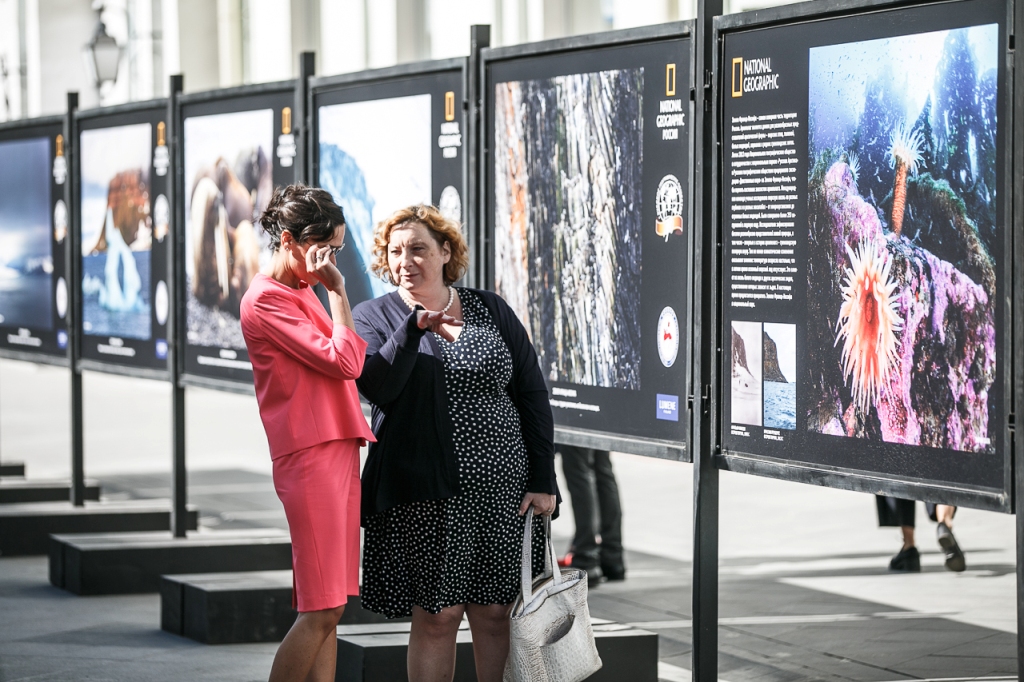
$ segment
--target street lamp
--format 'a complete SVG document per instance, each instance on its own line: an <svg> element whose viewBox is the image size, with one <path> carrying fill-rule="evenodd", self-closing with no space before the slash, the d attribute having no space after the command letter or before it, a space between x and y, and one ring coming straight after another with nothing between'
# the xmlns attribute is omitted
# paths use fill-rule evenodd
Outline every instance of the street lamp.
<svg viewBox="0 0 1024 682"><path fill-rule="evenodd" d="M92 38L86 46L89 61L92 67L97 89L101 88L104 83L116 81L119 64L122 53L122 49L114 38L107 33L105 23L99 18ZM103 13L100 7L99 14Z"/></svg>

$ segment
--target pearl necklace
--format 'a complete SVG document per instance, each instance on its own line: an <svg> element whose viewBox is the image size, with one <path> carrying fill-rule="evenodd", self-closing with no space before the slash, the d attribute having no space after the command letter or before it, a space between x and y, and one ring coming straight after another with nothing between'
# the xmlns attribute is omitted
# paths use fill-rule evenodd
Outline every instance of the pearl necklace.
<svg viewBox="0 0 1024 682"><path fill-rule="evenodd" d="M453 287L447 287L449 292L449 299L447 304L440 312L445 314L449 311L453 304L455 299L455 291ZM416 303L407 298L403 289L399 288L398 292L400 296L410 310L415 310Z"/></svg>

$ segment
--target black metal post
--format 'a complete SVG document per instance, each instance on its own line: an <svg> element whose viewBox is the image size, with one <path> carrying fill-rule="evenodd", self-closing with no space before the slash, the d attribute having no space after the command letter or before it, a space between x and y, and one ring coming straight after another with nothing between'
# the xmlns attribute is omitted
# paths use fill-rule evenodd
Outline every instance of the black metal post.
<svg viewBox="0 0 1024 682"><path fill-rule="evenodd" d="M1019 2L1014 2L1010 43L1007 47L1013 50L1012 62L1014 67L1013 76L1012 126L1014 142L1012 146L1012 182L1013 210L1011 222L1011 251L1014 255L1014 265L1011 286L1012 296L1012 358L1013 404L1010 410L1010 439L1013 455L1013 495L1016 518L1016 572L1018 679L1024 680L1024 559L1024 459L1024 437L1016 436L1016 414L1024 404L1024 314L1024 299L1020 279L1022 260L1020 243L1024 236L1024 210L1021 203L1024 196L1021 180L1024 169L1024 146L1019 142L1024 132L1024 50L1015 50L1014 36L1024 36L1024 6Z"/></svg>
<svg viewBox="0 0 1024 682"><path fill-rule="evenodd" d="M81 220L78 203L80 179L78 151L78 129L76 118L79 101L78 92L68 92L67 97L67 109L64 125L64 148L69 170L65 187L65 201L70 217L70 228L65 244L65 257L70 303L67 319L68 349L71 389L71 482L70 501L75 506L85 506L83 397L82 373L79 363L80 354L82 301L81 296Z"/></svg>
<svg viewBox="0 0 1024 682"><path fill-rule="evenodd" d="M465 100L463 104L466 146L463 158L465 184L463 194L465 201L463 208L465 224L464 232L468 239L468 247L475 263L468 274L470 286L487 288L489 274L487 270L487 240L483 230L486 224L485 205L486 193L484 185L486 174L482 172L484 138L481 117L483 91L481 50L490 46L490 25L471 25L470 30L470 54L468 60L464 86Z"/></svg>
<svg viewBox="0 0 1024 682"><path fill-rule="evenodd" d="M170 244L167 250L168 265L167 269L171 314L168 321L168 360L172 389L172 505L171 529L175 537L185 538L188 529L186 450L186 418L185 387L181 380L184 365L185 301L182 295L184 288L184 257L185 251L184 216L180 208L183 188L182 135L179 101L183 88L183 75L171 75L169 82L167 112L167 143L171 158L171 176L168 183L168 197L171 214Z"/></svg>
<svg viewBox="0 0 1024 682"><path fill-rule="evenodd" d="M294 114L292 118L292 133L295 137L296 147L296 156L294 160L294 182L309 184L314 175L310 166L310 161L314 156L312 148L312 140L313 112L309 102L310 80L315 74L315 53L310 51L299 54L299 70L295 93Z"/></svg>
<svg viewBox="0 0 1024 682"><path fill-rule="evenodd" d="M715 47L712 43L713 17L722 13L723 0L699 0L697 21L693 38L696 42L695 95L695 156L694 160L696 252L694 262L699 269L694 278L695 293L694 333L698 350L695 365L693 425L694 435L693 465L694 483L692 618L692 679L696 682L718 682L718 591L719 475L714 460L713 440L714 418L711 389L715 381L714 364L717 360L715 327L717 298L714 275L717 255L717 234L713 201L713 166L716 156L712 141L714 121L712 114L712 58Z"/></svg>

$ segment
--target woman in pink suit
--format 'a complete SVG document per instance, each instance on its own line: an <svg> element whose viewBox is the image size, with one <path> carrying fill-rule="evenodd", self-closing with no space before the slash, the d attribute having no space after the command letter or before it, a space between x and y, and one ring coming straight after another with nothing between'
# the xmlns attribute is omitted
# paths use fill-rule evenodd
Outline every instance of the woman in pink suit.
<svg viewBox="0 0 1024 682"><path fill-rule="evenodd" d="M269 442L275 487L286 511L293 547L293 604L300 614L276 654L270 677L271 682L290 680L334 681L336 658L335 630L349 596L359 594L360 446L374 438L362 413L354 381L362 370L366 344L355 332L351 311L335 258L344 245L345 226L343 213L325 190L295 185L276 191L260 221L270 237L274 260L253 279L241 302L241 324L253 369L257 400ZM321 282L327 289L332 313L330 318L310 287Z"/></svg>

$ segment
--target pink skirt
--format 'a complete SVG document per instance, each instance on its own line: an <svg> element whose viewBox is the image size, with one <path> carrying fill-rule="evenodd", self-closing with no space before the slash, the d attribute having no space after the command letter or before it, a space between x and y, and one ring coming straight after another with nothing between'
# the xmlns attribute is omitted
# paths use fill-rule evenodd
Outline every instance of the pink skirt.
<svg viewBox="0 0 1024 682"><path fill-rule="evenodd" d="M284 507L291 535L293 562L293 607L302 612L330 609L346 604L349 595L359 595L360 527L360 494L359 463L360 439L328 441L272 460L275 487Z"/></svg>

